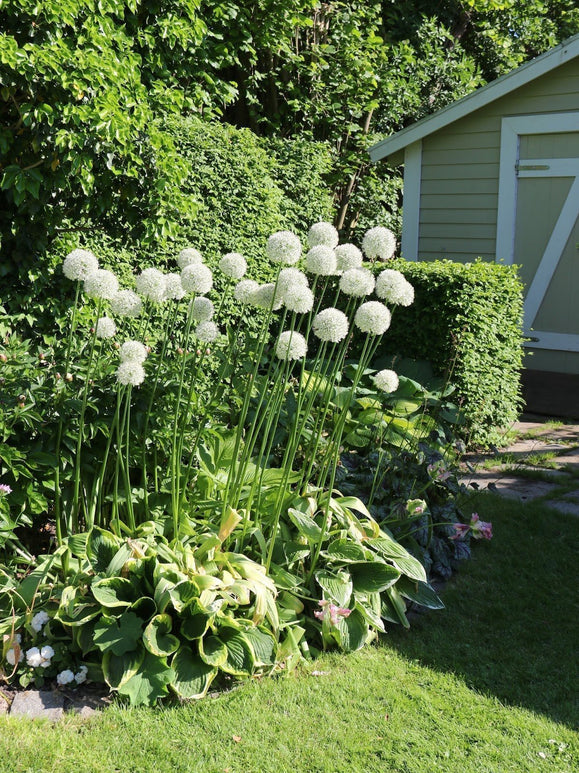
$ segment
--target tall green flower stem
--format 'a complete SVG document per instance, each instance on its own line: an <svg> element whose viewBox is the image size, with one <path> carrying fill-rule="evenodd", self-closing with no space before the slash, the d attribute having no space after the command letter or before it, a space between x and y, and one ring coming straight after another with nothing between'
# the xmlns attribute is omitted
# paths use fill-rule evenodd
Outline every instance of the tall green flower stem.
<svg viewBox="0 0 579 773"><path fill-rule="evenodd" d="M111 425L109 429L105 449L101 463L98 481L97 495L93 513L89 516L92 524L96 523L103 528L108 524L102 519L103 506L103 493L106 488L106 475L108 463L113 437L118 435L118 429L120 418L120 409L122 401L122 397L126 388L118 383L116 394L115 405L115 411ZM112 521L117 523L117 534L120 535L117 501L118 486L114 485L113 490Z"/></svg>

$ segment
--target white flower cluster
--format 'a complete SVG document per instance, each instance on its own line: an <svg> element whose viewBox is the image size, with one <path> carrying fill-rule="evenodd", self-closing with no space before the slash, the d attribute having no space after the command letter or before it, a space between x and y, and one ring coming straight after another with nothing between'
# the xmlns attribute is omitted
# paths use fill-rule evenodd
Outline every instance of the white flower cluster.
<svg viewBox="0 0 579 773"><path fill-rule="evenodd" d="M37 667L48 668L51 664L51 660L54 655L54 650L50 645L46 645L41 648L33 647L26 651L26 662L30 667L37 668Z"/></svg>
<svg viewBox="0 0 579 773"><path fill-rule="evenodd" d="M116 373L118 383L127 386L138 386L144 381L145 375L143 364L148 354L147 348L141 342L134 340L129 340L122 344L119 352L121 361Z"/></svg>
<svg viewBox="0 0 579 773"><path fill-rule="evenodd" d="M22 662L24 655L20 647L21 643L21 634L14 634L11 642L17 644L17 648L11 647L7 650L5 658L9 665L14 666L18 663ZM18 650L18 659L16 653Z"/></svg>
<svg viewBox="0 0 579 773"><path fill-rule="evenodd" d="M186 294L182 285L180 273L169 273L165 275L165 298L173 300L181 300Z"/></svg>
<svg viewBox="0 0 579 773"><path fill-rule="evenodd" d="M356 312L354 320L356 325L361 331L370 335L381 335L389 328L391 320L391 315L389 310L385 305L378 301L369 301L362 304Z"/></svg>
<svg viewBox="0 0 579 773"><path fill-rule="evenodd" d="M260 308L268 310L279 310L283 304L283 295L276 286L275 283L266 283L266 284L259 286L254 292L251 297L250 303Z"/></svg>
<svg viewBox="0 0 579 773"><path fill-rule="evenodd" d="M308 244L311 247L322 245L326 246L332 249L338 245L339 237L338 231L336 229L332 224L325 222L317 222L309 230L307 238Z"/></svg>
<svg viewBox="0 0 579 773"><path fill-rule="evenodd" d="M98 319L96 325L96 337L100 339L106 339L114 337L116 333L116 326L114 322L111 318L105 316Z"/></svg>
<svg viewBox="0 0 579 773"><path fill-rule="evenodd" d="M192 293L200 295L204 295L210 291L213 285L213 278L212 273L208 266L202 263L190 263L183 268L181 274L181 282L184 289L187 293Z"/></svg>
<svg viewBox="0 0 579 773"><path fill-rule="evenodd" d="M353 244L345 243L337 246L334 251L335 253L337 264L337 272L344 272L353 268L362 268L363 255L360 249Z"/></svg>
<svg viewBox="0 0 579 773"><path fill-rule="evenodd" d="M328 307L316 315L313 321L312 328L313 333L321 340L336 343L344 339L348 333L349 325L347 316L341 311L335 308Z"/></svg>
<svg viewBox="0 0 579 773"><path fill-rule="evenodd" d="M271 235L268 239L266 246L266 255L272 262L287 265L294 265L300 258L302 249L300 240L295 234L289 231L280 231Z"/></svg>
<svg viewBox="0 0 579 773"><path fill-rule="evenodd" d="M98 261L96 257L91 251L82 249L75 249L66 256L63 262L63 272L67 278L77 281L85 280L87 276L98 269Z"/></svg>
<svg viewBox="0 0 579 773"><path fill-rule="evenodd" d="M64 670L57 675L56 679L58 685L62 686L75 682L78 684L84 683L86 681L88 670L87 666L81 665L76 675L73 671L69 669Z"/></svg>
<svg viewBox="0 0 579 773"><path fill-rule="evenodd" d="M239 302L243 304L249 304L253 303L253 299L255 292L259 289L259 284L255 280L247 279L239 282L234 289L234 298Z"/></svg>
<svg viewBox="0 0 579 773"><path fill-rule="evenodd" d="M389 393L396 391L399 385L399 379L397 374L393 370L385 369L376 373L373 377L373 382L377 389Z"/></svg>
<svg viewBox="0 0 579 773"><path fill-rule="evenodd" d="M307 350L307 344L304 336L297 332L291 331L285 331L280 334L276 348L276 355L279 359L286 360L299 360L305 357Z"/></svg>
<svg viewBox="0 0 579 773"><path fill-rule="evenodd" d="M47 612L43 610L41 610L32 617L31 624L31 628L36 632L40 632L44 626L50 619L50 618Z"/></svg>
<svg viewBox="0 0 579 773"><path fill-rule="evenodd" d="M193 320L199 323L211 320L214 314L214 305L212 301L204 296L199 296L194 298L191 310L191 315Z"/></svg>
<svg viewBox="0 0 579 773"><path fill-rule="evenodd" d="M135 281L137 292L145 298L157 303L164 301L166 297L166 282L165 277L161 271L155 268L146 268L136 277Z"/></svg>
<svg viewBox="0 0 579 773"><path fill-rule="evenodd" d="M337 265L337 260L334 249L325 245L321 244L311 248L306 256L306 271L316 275L329 276L336 273Z"/></svg>
<svg viewBox="0 0 579 773"><path fill-rule="evenodd" d="M140 297L134 292L130 290L120 290L111 298L110 303L112 312L118 316L135 317L139 316L142 310L142 302Z"/></svg>
<svg viewBox="0 0 579 773"><path fill-rule="evenodd" d="M304 287L308 287L308 280L305 274L300 270L294 267L283 268L279 273L277 285L280 292L283 295L299 286Z"/></svg>
<svg viewBox="0 0 579 773"><path fill-rule="evenodd" d="M189 265L203 263L203 258L200 252L194 248L184 248L179 254L177 258L177 262L178 266L182 269Z"/></svg>
<svg viewBox="0 0 579 773"><path fill-rule="evenodd" d="M379 226L369 229L365 234L362 243L362 249L367 258L371 260L378 259L384 261L389 260L394 254L396 247L396 239L392 231L384 227Z"/></svg>
<svg viewBox="0 0 579 773"><path fill-rule="evenodd" d="M219 336L219 328L212 320L206 320L199 323L195 329L195 336L201 341L205 343L213 343Z"/></svg>
<svg viewBox="0 0 579 773"><path fill-rule="evenodd" d="M283 304L288 310L299 314L307 313L312 310L314 302L314 295L310 288L302 285L298 285L288 289L283 294Z"/></svg>
<svg viewBox="0 0 579 773"><path fill-rule="evenodd" d="M236 280L241 279L247 271L247 263L244 257L240 253L231 252L223 256L220 261L219 266L222 272L227 276Z"/></svg>
<svg viewBox="0 0 579 773"><path fill-rule="evenodd" d="M114 273L105 269L97 269L86 275L84 282L84 291L88 297L98 299L112 299L118 291L118 280Z"/></svg>
<svg viewBox="0 0 579 773"><path fill-rule="evenodd" d="M386 302L395 305L407 306L411 305L414 300L414 289L401 272L391 269L385 269L379 275L376 281L376 295Z"/></svg>
<svg viewBox="0 0 579 773"><path fill-rule="evenodd" d="M375 286L375 280L372 272L367 269L359 267L346 270L341 276L339 284L340 289L344 294L355 297L363 297L372 293Z"/></svg>

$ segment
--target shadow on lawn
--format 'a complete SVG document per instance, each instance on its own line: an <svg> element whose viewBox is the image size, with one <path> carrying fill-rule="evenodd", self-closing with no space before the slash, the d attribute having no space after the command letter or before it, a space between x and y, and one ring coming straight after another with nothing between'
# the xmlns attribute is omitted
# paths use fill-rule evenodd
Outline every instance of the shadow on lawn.
<svg viewBox="0 0 579 773"><path fill-rule="evenodd" d="M482 519L493 523L494 536L491 543L475 543L472 557L441 594L447 609L415 616L410 630L390 630L386 644L436 670L453 671L475 690L496 696L503 702L524 707L574 727L579 725L577 653L579 634L578 556L579 518L558 513L536 503L523 504L484 494L476 494L468 504Z"/></svg>

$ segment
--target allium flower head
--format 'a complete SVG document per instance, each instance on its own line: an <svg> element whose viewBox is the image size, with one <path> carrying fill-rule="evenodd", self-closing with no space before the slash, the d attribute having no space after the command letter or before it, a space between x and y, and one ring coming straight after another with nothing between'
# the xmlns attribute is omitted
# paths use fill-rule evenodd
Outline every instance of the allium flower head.
<svg viewBox="0 0 579 773"><path fill-rule="evenodd" d="M389 328L391 320L391 315L389 310L385 305L378 301L369 301L361 305L356 312L354 320L357 327L363 332L373 335L381 335Z"/></svg>
<svg viewBox="0 0 579 773"><path fill-rule="evenodd" d="M254 296L259 287L258 282L250 279L239 281L234 290L234 296L237 301L243 304L249 304L254 302Z"/></svg>
<svg viewBox="0 0 579 773"><path fill-rule="evenodd" d="M165 298L173 300L181 300L186 294L181 282L181 275L177 273L169 273L165 275Z"/></svg>
<svg viewBox="0 0 579 773"><path fill-rule="evenodd" d="M266 246L266 254L272 262L287 265L292 265L298 262L302 249L300 240L295 234L289 231L280 231L271 235L268 240Z"/></svg>
<svg viewBox="0 0 579 773"><path fill-rule="evenodd" d="M397 374L393 370L385 369L376 373L373 377L373 382L377 389L389 393L396 391L399 385L399 379Z"/></svg>
<svg viewBox="0 0 579 773"><path fill-rule="evenodd" d="M138 386L145 380L145 372L143 366L140 362L133 360L125 360L120 363L116 373L118 383L127 386Z"/></svg>
<svg viewBox="0 0 579 773"><path fill-rule="evenodd" d="M97 269L85 277L84 282L84 291L88 296L93 298L110 299L118 292L118 281L116 276L110 271L103 269Z"/></svg>
<svg viewBox="0 0 579 773"><path fill-rule="evenodd" d="M205 343L212 343L218 338L219 334L218 326L213 321L207 320L206 321L200 322L195 329L195 336L201 341Z"/></svg>
<svg viewBox="0 0 579 773"><path fill-rule="evenodd" d="M96 334L97 338L101 339L105 339L114 337L116 330L116 326L114 322L111 318L105 316L98 319L96 325Z"/></svg>
<svg viewBox="0 0 579 773"><path fill-rule="evenodd" d="M211 320L214 314L214 305L211 300L203 296L194 297L191 313L193 320L199 323Z"/></svg>
<svg viewBox="0 0 579 773"><path fill-rule="evenodd" d="M340 279L339 285L340 289L344 294L356 297L363 297L372 293L375 285L375 280L372 272L364 268L352 268L344 272Z"/></svg>
<svg viewBox="0 0 579 773"><path fill-rule="evenodd" d="M240 253L231 252L223 256L220 261L219 266L222 272L227 276L237 280L241 279L245 274L247 270L247 263L244 257Z"/></svg>
<svg viewBox="0 0 579 773"><path fill-rule="evenodd" d="M46 611L41 610L32 617L31 624L32 629L36 632L40 632L45 624L49 621L50 618Z"/></svg>
<svg viewBox="0 0 579 773"><path fill-rule="evenodd" d="M363 257L361 250L356 245L348 243L336 246L335 251L337 262L337 271L344 272L350 269L362 267Z"/></svg>
<svg viewBox="0 0 579 773"><path fill-rule="evenodd" d="M128 340L122 344L119 353L120 358L122 362L129 361L134 361L139 363L143 363L148 355L147 347L141 342L134 340Z"/></svg>
<svg viewBox="0 0 579 773"><path fill-rule="evenodd" d="M63 686L70 683L74 681L75 677L74 673L70 670L66 669L68 670L64 670L57 675L56 680L58 685Z"/></svg>
<svg viewBox="0 0 579 773"><path fill-rule="evenodd" d="M337 229L330 223L324 222L318 222L311 226L308 233L307 240L310 247L322 245L332 248L338 246L339 236Z"/></svg>
<svg viewBox="0 0 579 773"><path fill-rule="evenodd" d="M376 295L386 302L395 305L410 306L414 299L414 288L406 279L402 273L393 269L385 269L378 276L376 282Z"/></svg>
<svg viewBox="0 0 579 773"><path fill-rule="evenodd" d="M303 335L295 331L285 331L280 334L276 348L276 355L279 359L286 360L299 360L305 357L307 350L307 344Z"/></svg>
<svg viewBox="0 0 579 773"><path fill-rule="evenodd" d="M177 258L177 262L178 266L182 269L189 265L203 263L203 258L200 252L194 248L184 248L179 254Z"/></svg>
<svg viewBox="0 0 579 773"><path fill-rule="evenodd" d="M367 258L371 260L378 259L384 261L389 260L394 254L396 247L396 239L392 231L384 227L378 226L367 231L362 242L362 249Z"/></svg>
<svg viewBox="0 0 579 773"><path fill-rule="evenodd" d="M337 266L337 259L334 251L331 247L323 245L319 245L311 248L306 256L306 271L313 274L327 276L335 274Z"/></svg>
<svg viewBox="0 0 579 773"><path fill-rule="evenodd" d="M67 278L78 281L85 280L88 275L94 272L98 269L98 261L95 255L90 251L82 249L75 249L66 256L63 262L63 272Z"/></svg>
<svg viewBox="0 0 579 773"><path fill-rule="evenodd" d="M306 286L298 286L286 291L283 295L283 303L288 310L299 314L307 313L312 310L314 302L314 296L312 291Z"/></svg>
<svg viewBox="0 0 579 773"><path fill-rule="evenodd" d="M296 286L308 287L308 280L305 274L297 268L292 267L282 268L279 274L277 284L279 290L284 296L289 290L293 290Z"/></svg>
<svg viewBox="0 0 579 773"><path fill-rule="evenodd" d="M205 265L201 263L193 263L184 267L181 273L181 280L183 287L187 293L192 293L204 295L210 291L213 285L213 279L211 270Z"/></svg>
<svg viewBox="0 0 579 773"><path fill-rule="evenodd" d="M134 292L130 290L120 290L110 299L111 309L114 314L119 316L138 317L142 310L142 302L140 297Z"/></svg>
<svg viewBox="0 0 579 773"><path fill-rule="evenodd" d="M336 343L344 339L348 333L349 325L347 316L341 311L332 307L330 307L323 310L316 315L313 321L312 328L313 333L321 340Z"/></svg>
<svg viewBox="0 0 579 773"><path fill-rule="evenodd" d="M254 304L260 308L274 311L280 309L283 303L283 295L275 285L274 283L267 283L260 286L254 293L252 299Z"/></svg>
<svg viewBox="0 0 579 773"><path fill-rule="evenodd" d="M166 282L164 274L159 270L155 268L146 268L137 276L135 280L137 292L144 297L154 302L158 303L164 301L166 297Z"/></svg>

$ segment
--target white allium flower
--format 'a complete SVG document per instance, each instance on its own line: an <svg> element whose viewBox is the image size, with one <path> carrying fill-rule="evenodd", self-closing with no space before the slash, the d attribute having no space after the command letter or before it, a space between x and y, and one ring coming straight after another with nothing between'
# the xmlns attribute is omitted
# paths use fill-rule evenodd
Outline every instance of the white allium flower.
<svg viewBox="0 0 579 773"><path fill-rule="evenodd" d="M340 279L339 286L341 291L347 295L358 297L362 297L371 294L374 289L375 284L375 280L372 272L364 268L352 268L344 272Z"/></svg>
<svg viewBox="0 0 579 773"><path fill-rule="evenodd" d="M312 291L306 286L298 286L286 291L283 295L283 303L288 310L299 314L307 313L312 310L314 303L314 296Z"/></svg>
<svg viewBox="0 0 579 773"><path fill-rule="evenodd" d="M394 305L410 306L414 299L414 288L406 279L402 273L393 269L386 269L381 272L376 281L376 295L383 300Z"/></svg>
<svg viewBox="0 0 579 773"><path fill-rule="evenodd" d="M5 659L9 665L14 666L16 665L16 653L14 648L12 646L6 653ZM20 648L19 650L18 664L24 659L24 654Z"/></svg>
<svg viewBox="0 0 579 773"><path fill-rule="evenodd" d="M145 380L145 372L142 364L134 360L127 360L120 363L116 373L118 382L123 385L138 386Z"/></svg>
<svg viewBox="0 0 579 773"><path fill-rule="evenodd" d="M46 611L41 610L32 617L31 624L32 629L36 632L40 632L45 624L50 618Z"/></svg>
<svg viewBox="0 0 579 773"><path fill-rule="evenodd" d="M307 350L307 344L303 335L295 331L285 331L280 334L276 348L276 355L279 359L286 360L296 360L305 358Z"/></svg>
<svg viewBox="0 0 579 773"><path fill-rule="evenodd" d="M203 258L200 252L194 248L184 248L179 254L177 258L177 262L178 266L182 269L189 265L203 263Z"/></svg>
<svg viewBox="0 0 579 773"><path fill-rule="evenodd" d="M313 321L312 328L313 333L321 340L336 343L344 339L348 333L349 325L347 316L341 311L332 307L330 307L323 310L316 315Z"/></svg>
<svg viewBox="0 0 579 773"><path fill-rule="evenodd" d="M362 250L369 260L379 259L384 261L390 259L394 254L396 247L396 239L392 231L384 227L379 226L368 230L364 236L362 243Z"/></svg>
<svg viewBox="0 0 579 773"><path fill-rule="evenodd" d="M212 343L219 337L219 328L213 321L207 320L199 323L195 329L195 336L201 341L205 343Z"/></svg>
<svg viewBox="0 0 579 773"><path fill-rule="evenodd" d="M252 300L254 304L260 308L276 310L280 309L283 303L283 295L275 285L274 283L268 283L258 287L258 289L254 292Z"/></svg>
<svg viewBox="0 0 579 773"><path fill-rule="evenodd" d="M336 273L337 265L337 260L333 248L323 245L319 245L311 248L306 256L306 271L313 274L328 276Z"/></svg>
<svg viewBox="0 0 579 773"><path fill-rule="evenodd" d="M118 281L116 276L110 271L103 269L97 269L85 277L84 284L84 292L90 297L94 298L111 299L118 291Z"/></svg>
<svg viewBox="0 0 579 773"><path fill-rule="evenodd" d="M385 305L378 301L369 301L361 305L356 312L354 320L357 327L363 332L373 335L381 335L390 327L391 315L389 310Z"/></svg>
<svg viewBox="0 0 579 773"><path fill-rule="evenodd" d="M94 272L98 269L98 261L96 257L91 251L82 249L75 249L66 256L63 262L63 272L68 279L75 280L84 280L90 274Z"/></svg>
<svg viewBox="0 0 579 773"><path fill-rule="evenodd" d="M121 362L132 361L142 364L148 356L148 352L145 345L139 341L133 340L128 340L122 344L119 353Z"/></svg>
<svg viewBox="0 0 579 773"><path fill-rule="evenodd" d="M164 274L159 270L155 268L145 268L135 279L137 292L144 297L154 302L163 302L166 298L166 280Z"/></svg>
<svg viewBox="0 0 579 773"><path fill-rule="evenodd" d="M181 282L181 276L177 273L169 273L165 275L165 299L181 300L186 294Z"/></svg>
<svg viewBox="0 0 579 773"><path fill-rule="evenodd" d="M237 301L244 304L249 304L254 302L254 294L259 288L259 284L255 280L247 279L239 282L234 289L234 296Z"/></svg>
<svg viewBox="0 0 579 773"><path fill-rule="evenodd" d="M134 292L130 290L120 290L110 299L111 309L114 314L119 316L138 317L142 310L142 302L140 297Z"/></svg>
<svg viewBox="0 0 579 773"><path fill-rule="evenodd" d="M59 673L56 678L57 684L62 686L70 683L75 680L75 676L73 672L67 669Z"/></svg>
<svg viewBox="0 0 579 773"><path fill-rule="evenodd" d="M43 658L38 647L33 647L26 651L26 661L28 665L34 668L39 667L42 663Z"/></svg>
<svg viewBox="0 0 579 773"><path fill-rule="evenodd" d="M73 676L77 684L85 683L87 677L88 671L88 666L82 665L79 669L79 671Z"/></svg>
<svg viewBox="0 0 579 773"><path fill-rule="evenodd" d="M339 235L337 230L331 223L323 222L319 222L311 226L309 230L307 238L309 246L312 247L320 245L324 245L333 248L337 246L339 241Z"/></svg>
<svg viewBox="0 0 579 773"><path fill-rule="evenodd" d="M356 245L349 243L344 243L346 244L338 245L335 249L335 253L337 261L337 271L344 272L350 269L362 267L363 257L361 250Z"/></svg>
<svg viewBox="0 0 579 773"><path fill-rule="evenodd" d="M199 296L194 298L191 312L193 320L199 323L211 320L214 314L214 305L211 300L203 296Z"/></svg>
<svg viewBox="0 0 579 773"><path fill-rule="evenodd" d="M397 374L393 370L385 369L375 374L372 379L374 384L379 390L390 393L396 391L399 385L399 379Z"/></svg>
<svg viewBox="0 0 579 773"><path fill-rule="evenodd" d="M212 271L205 265L201 263L193 263L184 267L181 273L181 282L186 292L204 295L211 290L213 283Z"/></svg>
<svg viewBox="0 0 579 773"><path fill-rule="evenodd" d="M223 256L220 261L219 266L222 272L227 276L237 280L241 279L245 274L247 270L247 263L244 257L240 253L232 252Z"/></svg>
<svg viewBox="0 0 579 773"><path fill-rule="evenodd" d="M296 286L308 287L308 277L300 270L293 267L282 268L279 273L277 282L278 290L285 295L289 290L293 290Z"/></svg>
<svg viewBox="0 0 579 773"><path fill-rule="evenodd" d="M266 246L266 254L272 262L287 265L292 265L298 262L302 249L300 240L295 234L289 231L280 231L271 235L268 239Z"/></svg>
<svg viewBox="0 0 579 773"><path fill-rule="evenodd" d="M105 339L114 337L116 330L116 326L114 322L111 318L105 316L98 319L96 325L96 334L97 338L101 339Z"/></svg>

